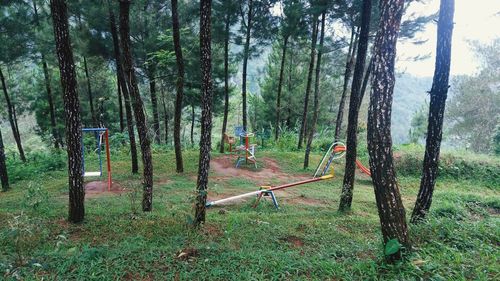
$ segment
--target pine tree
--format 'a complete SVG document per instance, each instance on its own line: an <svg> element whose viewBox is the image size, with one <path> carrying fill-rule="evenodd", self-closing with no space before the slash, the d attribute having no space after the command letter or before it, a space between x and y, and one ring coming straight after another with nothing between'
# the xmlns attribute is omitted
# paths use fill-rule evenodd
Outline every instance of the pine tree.
<svg viewBox="0 0 500 281"><path fill-rule="evenodd" d="M303 110L299 135L297 148L300 149L302 148L304 137L307 132L307 121L309 98L310 93L314 68L315 64L316 50L317 37L318 29L318 15L313 12L312 19L312 29L313 27L311 41L310 61L308 71L307 81L305 93L304 97Z"/></svg>
<svg viewBox="0 0 500 281"><path fill-rule="evenodd" d="M200 50L201 54L200 63L202 75L202 111L200 149L199 166L198 170L197 189L195 216L195 225L197 226L205 221L207 191L208 183L208 176L210 165L211 137L212 123L212 97L211 56L211 0L200 0Z"/></svg>
<svg viewBox="0 0 500 281"><path fill-rule="evenodd" d="M360 32L356 60L353 77L349 107L349 111L347 133L347 140L346 163L342 191L339 208L340 211L348 211L351 207L355 173L355 165L357 150L357 134L359 107L361 103L362 92L361 94L366 55L367 56L372 4L370 0L363 0L363 4L361 14Z"/></svg>
<svg viewBox="0 0 500 281"><path fill-rule="evenodd" d="M6 79L0 66L0 78L7 108L8 118L15 141L19 152L20 158L23 162L26 162L26 159L18 126L17 121L16 110L13 103L12 103L10 95L7 89Z"/></svg>
<svg viewBox="0 0 500 281"><path fill-rule="evenodd" d="M0 182L2 187L2 191L6 191L10 189L9 183L8 176L7 168L5 160L5 154L2 133L0 129Z"/></svg>
<svg viewBox="0 0 500 281"><path fill-rule="evenodd" d="M391 119L393 92L395 81L394 68L396 55L395 50L405 0L384 0L380 2L381 14L378 31L374 43L374 54L372 83L368 116L368 150L370 158L370 168L381 226L384 245L390 244L403 246L391 252L386 256L387 261L391 263L401 259L403 248L409 249L410 245L404 207L396 178L392 151L391 128Z"/></svg>
<svg viewBox="0 0 500 281"><path fill-rule="evenodd" d="M224 52L224 108L220 147L220 153L224 153L224 135L226 135L229 110L229 96L230 92L229 79L231 74L230 71L230 60L229 53L230 49L229 46L232 35L231 28L237 21L237 13L239 9L239 5L236 1L230 0L221 0L214 3L214 18L223 18L222 24L218 24L219 21L214 21L214 34L212 41L222 41ZM220 32L222 38L218 40L217 36Z"/></svg>
<svg viewBox="0 0 500 281"><path fill-rule="evenodd" d="M54 99L51 84L47 61L44 53L39 46L40 52L39 50L43 70L45 86L47 94L47 99L49 111L51 129L54 145L56 149L63 145L63 141L58 132L57 127L56 116L55 112ZM41 32L41 26L37 4L37 0L32 0L34 16L35 27Z"/></svg>
<svg viewBox="0 0 500 281"><path fill-rule="evenodd" d="M84 199L85 194L83 185L82 164L82 154L81 145L82 137L80 113L80 106L77 89L76 73L71 44L69 29L67 6L65 0L51 0L50 6L52 15L57 57L58 57L63 95L66 125L66 139L68 159L69 189L69 221L75 223L82 222L85 216Z"/></svg>
<svg viewBox="0 0 500 281"><path fill-rule="evenodd" d="M111 7L109 7L109 11L110 29L112 37L114 55L116 67L116 73L119 91L119 96L123 95L124 99L124 103L128 135L129 139L131 156L131 169L134 174L138 173L138 159L136 142L134 128L133 117L130 99L129 89L126 81L125 74L123 68L123 60L122 55L120 49L120 43L114 15L113 11Z"/></svg>
<svg viewBox="0 0 500 281"><path fill-rule="evenodd" d="M182 150L180 134L181 128L181 118L183 102L184 91L184 64L181 45L180 41L179 20L178 15L177 0L171 0L172 12L172 19L173 39L178 73L176 81L176 89L177 91L175 104L174 123L174 143L176 159L176 170L179 174L183 172L183 165Z"/></svg>
<svg viewBox="0 0 500 281"><path fill-rule="evenodd" d="M425 155L423 165L423 174L421 179L420 188L412 215L411 221L415 223L424 218L431 207L433 193L438 171L439 157L445 106L449 84L449 78L451 59L451 48L453 28L454 6L454 0L441 0L437 34L437 44L435 70L434 74L432 87L430 93L430 101Z"/></svg>
<svg viewBox="0 0 500 281"><path fill-rule="evenodd" d="M123 65L128 87L132 101L135 119L136 121L142 155L143 169L143 192L142 207L143 211L152 211L153 181L153 169L151 149L144 107L140 94L134 69L132 55L129 28L129 12L131 0L120 0L120 34L123 53Z"/></svg>
<svg viewBox="0 0 500 281"><path fill-rule="evenodd" d="M325 25L325 21L326 11L323 11L321 18L321 26L320 41L318 49L315 78L314 100L313 109L313 115L312 122L307 141L305 153L304 165L304 169L308 168L309 162L309 156L311 148L312 143L316 129L316 124L318 119L319 111L320 85L321 63L322 56L324 44Z"/></svg>

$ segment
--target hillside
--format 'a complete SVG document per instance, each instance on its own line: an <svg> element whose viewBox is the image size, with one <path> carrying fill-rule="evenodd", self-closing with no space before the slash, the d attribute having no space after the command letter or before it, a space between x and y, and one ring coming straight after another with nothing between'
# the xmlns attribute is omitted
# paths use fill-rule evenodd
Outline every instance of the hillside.
<svg viewBox="0 0 500 281"><path fill-rule="evenodd" d="M410 128L411 120L414 113L417 110L428 100L428 96L427 92L430 90L432 83L432 77L419 77L408 74L398 74L396 80L394 95L392 117L392 132L393 142L396 144L405 143L408 139L408 132Z"/></svg>

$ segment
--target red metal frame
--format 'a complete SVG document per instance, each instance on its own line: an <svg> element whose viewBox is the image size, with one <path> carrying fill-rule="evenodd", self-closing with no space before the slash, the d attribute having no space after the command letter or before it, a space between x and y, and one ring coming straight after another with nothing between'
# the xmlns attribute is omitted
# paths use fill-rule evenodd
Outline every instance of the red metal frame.
<svg viewBox="0 0 500 281"><path fill-rule="evenodd" d="M112 182L111 167L110 149L109 142L109 131L107 128L105 131L106 155L107 159L108 184L108 191L112 190L111 189Z"/></svg>

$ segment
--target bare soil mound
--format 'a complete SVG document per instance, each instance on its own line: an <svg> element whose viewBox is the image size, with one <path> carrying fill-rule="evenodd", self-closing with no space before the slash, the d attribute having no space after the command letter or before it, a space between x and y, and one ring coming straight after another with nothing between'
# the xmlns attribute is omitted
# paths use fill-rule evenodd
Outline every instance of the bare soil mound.
<svg viewBox="0 0 500 281"><path fill-rule="evenodd" d="M92 182L85 183L84 187L87 199L88 198L103 196L106 196L112 194L120 194L125 192L128 191L119 184L115 182L112 183L111 188L108 192L108 182L106 181L90 181Z"/></svg>
<svg viewBox="0 0 500 281"><path fill-rule="evenodd" d="M215 174L216 177L225 179L230 178L239 178L252 180L258 185L264 185L269 184L272 182L286 183L311 178L311 175L301 174L292 175L282 172L280 167L277 161L268 157L259 158L257 164L257 170L253 164L243 165L239 168L235 167L237 157L233 155L225 155L223 156L212 159L211 164L211 169Z"/></svg>
<svg viewBox="0 0 500 281"><path fill-rule="evenodd" d="M211 160L211 170L213 173L212 180L216 182L226 182L228 179L235 178L247 179L255 183L255 191L259 186L266 185L277 185L299 181L311 178L313 176L306 174L288 174L282 171L277 161L273 159L265 157L258 159L257 169L251 164L239 168L235 168L236 156L225 155ZM324 201L305 197L302 190L290 188L292 189L280 190L278 196L280 201L284 200L290 203L297 203L307 205L323 205ZM218 200L243 193L236 187L230 187L222 191L215 192L209 189L209 200ZM249 198L242 198L223 204L226 205L238 204L253 199Z"/></svg>

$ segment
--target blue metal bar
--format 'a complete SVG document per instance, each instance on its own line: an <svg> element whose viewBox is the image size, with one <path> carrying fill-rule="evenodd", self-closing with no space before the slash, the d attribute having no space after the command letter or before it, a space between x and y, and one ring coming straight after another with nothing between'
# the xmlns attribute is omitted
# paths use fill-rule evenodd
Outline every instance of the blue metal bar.
<svg viewBox="0 0 500 281"><path fill-rule="evenodd" d="M99 168L100 176L102 176L102 167L101 144L102 146L101 138L100 134L96 134L98 155L99 163ZM83 138L83 134L82 136L81 142L82 144L82 174L85 175L85 150ZM104 132L108 130L107 128L82 128L82 132Z"/></svg>
<svg viewBox="0 0 500 281"><path fill-rule="evenodd" d="M82 128L82 131L86 132L99 131L105 131L108 129L106 128Z"/></svg>
<svg viewBox="0 0 500 281"><path fill-rule="evenodd" d="M99 135L97 136L98 152L99 165L100 171L99 169L100 175L101 177L102 175L102 165L101 148L101 136Z"/></svg>
<svg viewBox="0 0 500 281"><path fill-rule="evenodd" d="M85 155L85 150L83 138L83 134L81 140L82 159L82 175L85 175L85 158L84 153Z"/></svg>

